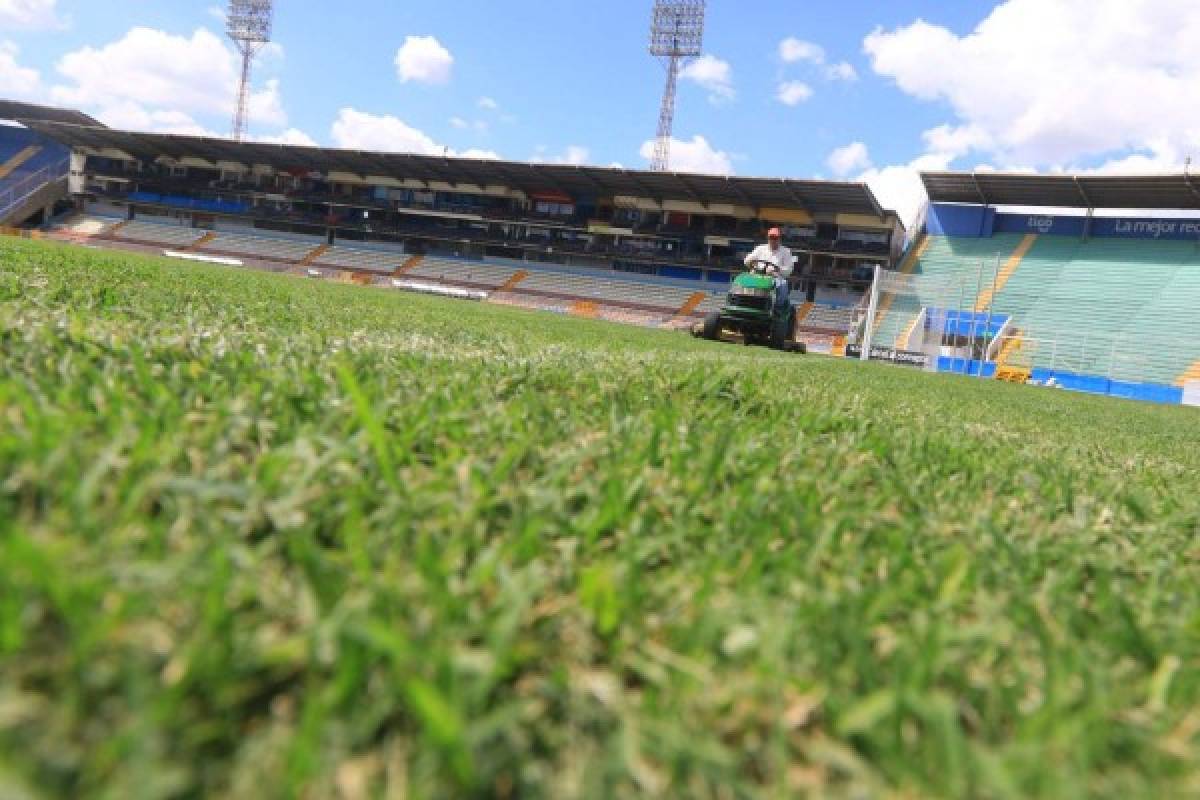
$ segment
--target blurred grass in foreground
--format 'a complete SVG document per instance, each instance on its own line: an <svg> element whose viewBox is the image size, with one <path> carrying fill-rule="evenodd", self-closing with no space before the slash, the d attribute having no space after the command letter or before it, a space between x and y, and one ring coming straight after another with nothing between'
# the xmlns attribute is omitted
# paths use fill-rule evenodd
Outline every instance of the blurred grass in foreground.
<svg viewBox="0 0 1200 800"><path fill-rule="evenodd" d="M684 336L508 309L45 244L0 240L0 797L344 796L788 796L1161 797L1200 793L1200 416L1192 409L1159 407L696 341Z"/></svg>

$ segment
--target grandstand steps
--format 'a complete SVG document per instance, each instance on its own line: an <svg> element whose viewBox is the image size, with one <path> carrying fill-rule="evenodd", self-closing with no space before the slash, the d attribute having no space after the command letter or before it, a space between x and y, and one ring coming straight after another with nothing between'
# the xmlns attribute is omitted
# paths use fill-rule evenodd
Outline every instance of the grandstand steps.
<svg viewBox="0 0 1200 800"><path fill-rule="evenodd" d="M918 313L906 327L899 337L898 335L894 345L897 349L908 350L910 344L911 338L917 327L918 323L921 319L921 315Z"/></svg>
<svg viewBox="0 0 1200 800"><path fill-rule="evenodd" d="M98 235L108 237L116 237L121 231L123 229L130 224L131 220L124 220L100 232Z"/></svg>
<svg viewBox="0 0 1200 800"><path fill-rule="evenodd" d="M1005 341L996 357L996 362L998 367L1003 367L1008 366L1013 357L1024 349L1024 340L1019 329L1013 329L1012 336Z"/></svg>
<svg viewBox="0 0 1200 800"><path fill-rule="evenodd" d="M1020 330L1013 328L1011 336L1004 343L995 358L996 368L995 376L997 380L1006 382L1023 384L1028 382L1032 374L1032 370L1026 359L1022 359L1022 363L1014 364L1014 359L1021 353L1027 351L1031 354L1036 347L1036 343L1032 342L1027 343Z"/></svg>
<svg viewBox="0 0 1200 800"><path fill-rule="evenodd" d="M496 290L501 292L512 291L516 286L529 277L530 273L528 270L518 270Z"/></svg>
<svg viewBox="0 0 1200 800"><path fill-rule="evenodd" d="M22 165L37 155L43 149L39 146L31 145L24 148L2 165L0 165L0 180L6 179L17 169Z"/></svg>
<svg viewBox="0 0 1200 800"><path fill-rule="evenodd" d="M314 248L311 252L310 252L299 262L301 266L308 266L312 264L317 260L331 248L331 245L327 244L322 244Z"/></svg>
<svg viewBox="0 0 1200 800"><path fill-rule="evenodd" d="M1176 386L1183 386L1191 382L1200 382L1200 360L1197 360L1182 374L1178 378L1175 383Z"/></svg>
<svg viewBox="0 0 1200 800"><path fill-rule="evenodd" d="M668 324L673 326L689 322L695 311L708 296L707 292L693 292L675 312Z"/></svg>
<svg viewBox="0 0 1200 800"><path fill-rule="evenodd" d="M1036 243L1038 239L1038 234L1029 234L1024 237L996 276L995 285L984 289L977 298L974 309L977 313L984 311L992 304L994 297L1001 292L1015 273L1026 256Z"/></svg>
<svg viewBox="0 0 1200 800"><path fill-rule="evenodd" d="M424 260L424 256L420 255L413 255L400 266L393 271L392 276L397 277L404 275L421 264Z"/></svg>
<svg viewBox="0 0 1200 800"><path fill-rule="evenodd" d="M1026 384L1030 379L1032 375L1032 371L1029 367L1011 366L1000 367L998 366L995 373L995 378L1000 381L1009 383Z"/></svg>
<svg viewBox="0 0 1200 800"><path fill-rule="evenodd" d="M904 260L897 270L903 274L912 274L916 266L927 250L931 243L931 237L927 234L922 233L919 239L909 251Z"/></svg>
<svg viewBox="0 0 1200 800"><path fill-rule="evenodd" d="M184 248L184 250L191 250L200 248L215 239L217 234L211 231L206 233L194 242Z"/></svg>
<svg viewBox="0 0 1200 800"><path fill-rule="evenodd" d="M599 307L597 302L585 300L576 300L570 306L569 313L573 316L588 318L596 318L599 314Z"/></svg>
<svg viewBox="0 0 1200 800"><path fill-rule="evenodd" d="M797 310L795 322L798 324L804 321L811 313L815 305L813 302L804 302Z"/></svg>
<svg viewBox="0 0 1200 800"><path fill-rule="evenodd" d="M922 233L920 238L910 249L903 261L898 271L900 274L911 275L928 249L932 242L932 236ZM894 296L889 294L882 299L879 306L876 310L875 327L879 328L886 317L892 303Z"/></svg>

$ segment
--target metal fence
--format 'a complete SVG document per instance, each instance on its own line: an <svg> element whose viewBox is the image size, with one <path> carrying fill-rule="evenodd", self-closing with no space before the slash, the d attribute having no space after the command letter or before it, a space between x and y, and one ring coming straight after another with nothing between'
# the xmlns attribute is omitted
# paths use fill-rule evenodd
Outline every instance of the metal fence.
<svg viewBox="0 0 1200 800"><path fill-rule="evenodd" d="M0 190L0 219L5 216L39 191L48 184L60 180L65 180L69 169L69 158L54 163L15 180L9 185Z"/></svg>

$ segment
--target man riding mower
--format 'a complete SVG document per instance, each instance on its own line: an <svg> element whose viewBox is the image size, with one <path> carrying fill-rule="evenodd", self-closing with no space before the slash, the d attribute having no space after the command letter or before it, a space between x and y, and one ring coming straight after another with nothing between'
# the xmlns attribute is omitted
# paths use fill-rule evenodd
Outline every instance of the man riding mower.
<svg viewBox="0 0 1200 800"><path fill-rule="evenodd" d="M738 275L731 286L723 309L711 313L693 329L694 335L713 340L721 339L726 335L740 336L745 344L762 343L773 348L804 351L804 344L791 341L795 318L795 311L789 300L789 286L787 278L791 274L794 262L791 252L780 244L780 233L778 229L771 229L768 244L759 246L746 257L745 263L749 271Z"/></svg>

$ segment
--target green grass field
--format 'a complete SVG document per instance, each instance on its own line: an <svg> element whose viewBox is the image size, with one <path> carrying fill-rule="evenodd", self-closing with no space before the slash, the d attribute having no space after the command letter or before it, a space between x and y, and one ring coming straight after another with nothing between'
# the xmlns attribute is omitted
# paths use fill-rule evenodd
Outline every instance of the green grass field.
<svg viewBox="0 0 1200 800"><path fill-rule="evenodd" d="M0 247L0 797L786 797L1162 797L1200 794L1200 414L1195 412L692 340L685 336L481 305L10 239Z"/></svg>

